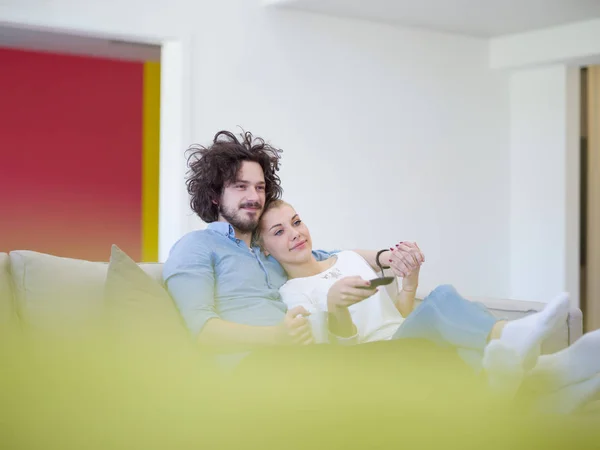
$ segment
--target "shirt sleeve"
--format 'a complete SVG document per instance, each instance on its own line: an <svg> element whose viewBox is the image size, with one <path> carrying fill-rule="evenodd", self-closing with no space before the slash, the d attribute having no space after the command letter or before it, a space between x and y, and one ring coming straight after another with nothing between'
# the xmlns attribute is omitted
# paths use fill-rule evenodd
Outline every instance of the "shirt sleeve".
<svg viewBox="0 0 600 450"><path fill-rule="evenodd" d="M177 306L186 324L192 335L197 336L209 319L220 318L216 308L214 294L215 276L212 252L202 240L189 240L181 241L174 246L163 268L163 279L167 289Z"/></svg>

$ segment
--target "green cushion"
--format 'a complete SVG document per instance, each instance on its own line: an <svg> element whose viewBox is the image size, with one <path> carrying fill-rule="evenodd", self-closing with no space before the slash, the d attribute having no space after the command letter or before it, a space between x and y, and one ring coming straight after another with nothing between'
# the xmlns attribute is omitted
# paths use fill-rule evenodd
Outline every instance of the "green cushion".
<svg viewBox="0 0 600 450"><path fill-rule="evenodd" d="M146 348L155 348L159 346L164 349L189 348L193 345L191 337L172 299L164 287L145 272L125 253L114 244L111 250L111 254L104 292L107 323L110 328L111 335L123 343L142 346Z"/></svg>

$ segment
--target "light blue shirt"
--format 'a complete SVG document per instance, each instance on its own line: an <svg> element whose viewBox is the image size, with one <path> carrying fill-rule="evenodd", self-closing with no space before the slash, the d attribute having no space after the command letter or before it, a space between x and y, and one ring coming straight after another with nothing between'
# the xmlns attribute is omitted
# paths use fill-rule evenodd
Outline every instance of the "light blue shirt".
<svg viewBox="0 0 600 450"><path fill-rule="evenodd" d="M210 318L220 318L227 321L256 326L270 326L278 324L282 321L287 310L286 306L280 298L279 289L287 280L286 272L274 258L265 256L258 247L249 248L244 241L237 239L232 226L225 222L213 222L204 230L194 231L185 235L173 246L163 269L163 280L191 332L195 337ZM313 251L317 260L327 259L333 253L322 251Z"/></svg>

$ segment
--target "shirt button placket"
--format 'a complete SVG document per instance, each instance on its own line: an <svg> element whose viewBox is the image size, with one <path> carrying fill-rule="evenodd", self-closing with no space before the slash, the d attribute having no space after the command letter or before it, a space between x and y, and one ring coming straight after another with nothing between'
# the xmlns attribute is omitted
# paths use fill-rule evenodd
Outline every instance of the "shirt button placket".
<svg viewBox="0 0 600 450"><path fill-rule="evenodd" d="M270 281L268 272L266 269L266 268L260 258L258 253L253 250L255 249L251 249L251 251L257 260L265 274L267 285L270 288L272 288Z"/></svg>

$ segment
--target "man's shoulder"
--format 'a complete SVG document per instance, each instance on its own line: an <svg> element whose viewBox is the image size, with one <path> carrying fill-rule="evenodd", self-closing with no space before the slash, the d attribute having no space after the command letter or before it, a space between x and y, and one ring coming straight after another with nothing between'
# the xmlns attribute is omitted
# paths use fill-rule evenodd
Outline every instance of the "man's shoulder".
<svg viewBox="0 0 600 450"><path fill-rule="evenodd" d="M213 241L217 235L213 230L207 229L203 229L201 230L194 230L189 232L184 235L175 243L174 247L183 244L198 244L207 243Z"/></svg>
<svg viewBox="0 0 600 450"><path fill-rule="evenodd" d="M167 261L181 258L190 255L196 255L201 254L205 256L209 254L209 251L213 246L216 236L214 232L210 230L193 230L195 231L188 232L175 242L170 251Z"/></svg>
<svg viewBox="0 0 600 450"><path fill-rule="evenodd" d="M312 252L313 256L315 257L317 261L320 261L325 260L339 253L341 251L339 250L330 250L330 251L319 249L313 249Z"/></svg>
<svg viewBox="0 0 600 450"><path fill-rule="evenodd" d="M165 262L163 268L163 278L166 280L176 273L182 270L188 270L193 267L197 270L201 267L211 267L213 260L214 237L209 230L195 230L185 234L173 245Z"/></svg>

